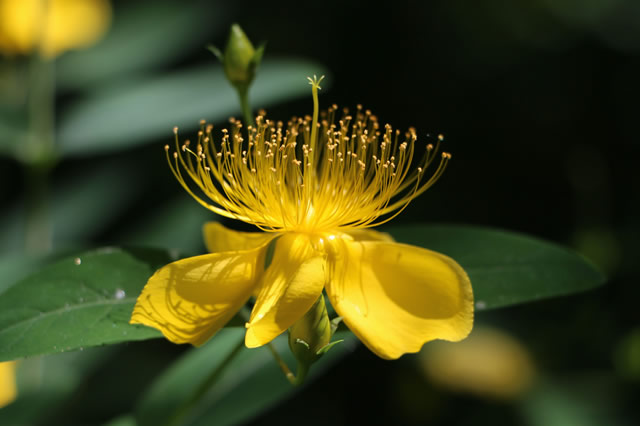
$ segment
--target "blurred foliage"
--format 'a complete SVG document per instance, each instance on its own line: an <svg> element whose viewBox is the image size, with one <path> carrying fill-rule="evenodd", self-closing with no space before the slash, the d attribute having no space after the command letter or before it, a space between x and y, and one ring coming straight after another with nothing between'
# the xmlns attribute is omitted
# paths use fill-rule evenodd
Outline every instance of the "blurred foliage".
<svg viewBox="0 0 640 426"><path fill-rule="evenodd" d="M68 155L86 155L125 149L141 143L147 143L154 138L171 136L171 130L174 125L191 130L198 129L200 118L206 118L210 122L220 122L240 111L235 93L226 80L222 71L211 60L211 64L168 75L155 79L150 79L109 86L79 101L62 115L58 136L62 153ZM310 72L324 72L323 68L316 64L299 60L287 60L271 61L265 60L255 84L250 93L254 104L265 106L308 93L308 85L304 79Z"/></svg>
<svg viewBox="0 0 640 426"><path fill-rule="evenodd" d="M360 103L397 128L417 127L419 138L443 132L454 158L443 178L393 223L459 222L514 230L572 246L608 272L610 284L595 292L478 314L476 322L507 331L536 367L536 383L513 399L497 400L445 388L419 373L422 354L391 363L377 359L362 347L277 406L275 399L237 420L257 424L389 424L636 425L639 400L636 259L640 212L637 127L638 67L640 6L634 0L485 2L473 4L459 0L423 2L401 1L375 9L370 3L329 1L321 6L285 0L278 5L243 1L137 2L114 0L112 25L103 39L91 48L63 53L55 62L56 147L61 151L49 179L53 247L71 249L121 243L173 248L189 253L202 252L201 223L219 219L189 200L167 170L163 146L172 141L171 127L178 124L187 136L202 117L217 124L241 111L231 89L222 84L222 67L203 46L210 41L222 47L229 24L238 20L252 40L269 42L265 60L251 94L254 107L269 107L269 116L282 120L311 111L304 82L292 83L292 76L332 73L321 103L352 107ZM0 411L0 424L94 424L133 425L145 403L139 396L171 377L173 360L196 358L196 352L158 340L27 359L18 366L20 399ZM47 255L23 257L25 216L23 152L29 140L27 57L0 60L0 201L1 292L50 261ZM236 389L225 399L218 399L211 407L232 406L234 415L242 416L246 394ZM285 379L265 368L264 381L255 383L257 396L271 396L272 384ZM216 419L216 410L203 409L207 419ZM482 254L482 245L470 240L469 245ZM226 384L239 379L228 375Z"/></svg>

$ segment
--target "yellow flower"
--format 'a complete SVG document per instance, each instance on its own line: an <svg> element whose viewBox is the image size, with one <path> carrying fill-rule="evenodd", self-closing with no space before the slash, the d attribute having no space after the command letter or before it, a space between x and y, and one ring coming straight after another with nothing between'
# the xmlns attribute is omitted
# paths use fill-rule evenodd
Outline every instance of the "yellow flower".
<svg viewBox="0 0 640 426"><path fill-rule="evenodd" d="M430 382L454 390L492 398L508 400L521 396L533 385L536 375L535 366L527 348L515 338L498 329L477 326L472 335L462 343L454 345L443 342L429 346L428 350L423 350L418 358L420 367Z"/></svg>
<svg viewBox="0 0 640 426"><path fill-rule="evenodd" d="M14 401L17 395L17 391L15 379L15 369L18 364L14 360L9 362L0 362L0 408L5 406Z"/></svg>
<svg viewBox="0 0 640 426"><path fill-rule="evenodd" d="M149 279L134 308L131 321L159 329L171 342L201 345L229 321L253 295L256 299L246 331L245 344L251 348L266 344L297 322L312 306L325 289L333 307L353 333L378 356L391 360L420 349L425 342L435 339L458 341L469 335L473 321L473 295L467 274L453 259L433 251L393 242L391 236L369 229L395 217L414 198L421 194L439 178L451 156L443 152L438 167L430 178L424 177L428 166L437 158L438 146L428 145L423 160L415 160L416 131L407 132L404 139L388 125L381 129L375 116L359 107L355 117L346 114L336 122L336 105L319 117L318 98L319 80L311 80L314 104L313 117L294 118L286 125L258 116L256 127L248 126L245 141L239 121L232 120L231 132L224 129L221 143L213 142L212 126L203 124L194 147L188 141L180 146L175 128L177 149L172 158L166 146L169 163L179 182L199 203L219 215L253 224L265 233L235 232L215 223L205 224L204 235L209 254L183 259L161 268ZM191 180L209 200L202 199L187 183ZM268 266L264 268L269 245L275 246Z"/></svg>
<svg viewBox="0 0 640 426"><path fill-rule="evenodd" d="M0 0L0 52L26 54L38 48L43 57L52 58L67 50L92 44L100 38L107 29L111 15L111 9L108 0Z"/></svg>

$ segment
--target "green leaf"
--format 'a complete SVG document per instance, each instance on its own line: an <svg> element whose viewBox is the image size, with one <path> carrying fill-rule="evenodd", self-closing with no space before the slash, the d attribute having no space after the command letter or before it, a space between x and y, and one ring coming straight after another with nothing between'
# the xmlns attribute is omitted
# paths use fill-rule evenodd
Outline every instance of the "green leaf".
<svg viewBox="0 0 640 426"><path fill-rule="evenodd" d="M244 423L254 418L262 412L300 390L289 383L266 347L254 349L243 349L233 361L219 380L185 419L184 425L210 425L223 426ZM157 380L139 404L136 414L140 426L163 424L200 384L209 371L213 371L244 337L244 329L228 328L222 330L208 343L202 347L192 349L161 376ZM344 343L335 347L313 366L307 383L354 349L357 340L350 332L338 332L334 338L345 339ZM295 361L289 350L286 336L281 336L274 341L274 346L292 369L295 365Z"/></svg>
<svg viewBox="0 0 640 426"><path fill-rule="evenodd" d="M47 254L37 254L31 255L11 253L0 257L0 277L3 277L0 281L0 293L4 292L14 284L31 274L52 261L57 260L64 256L69 256L75 251L69 250Z"/></svg>
<svg viewBox="0 0 640 426"><path fill-rule="evenodd" d="M135 301L147 280L156 269L172 260L164 250L128 250L116 248L106 248L84 253L76 257L67 257L47 267L14 285L0 295L0 361L15 359L35 355L68 351L92 346L159 337L159 332L153 329L128 323Z"/></svg>
<svg viewBox="0 0 640 426"><path fill-rule="evenodd" d="M498 230L468 226L437 225L390 226L387 230L397 241L422 247L448 255L458 262L468 274L471 280L477 309L490 309L583 291L602 285L605 281L603 274L590 262L575 252L555 244L521 234Z"/></svg>
<svg viewBox="0 0 640 426"><path fill-rule="evenodd" d="M240 111L239 102L234 91L227 81L220 65L211 65L195 68L159 78L127 82L98 90L63 113L58 134L59 147L63 155L84 155L122 150L148 142L156 137L170 143L173 139L172 128L176 125L187 131L198 128L200 118L213 122L219 122ZM280 59L263 62L250 94L251 103L256 109L310 93L306 76L314 74L327 74L326 68L308 61Z"/></svg>
<svg viewBox="0 0 640 426"><path fill-rule="evenodd" d="M68 52L59 58L56 65L57 84L62 90L87 88L107 80L154 68L169 63L189 54L195 49L200 48L216 31L227 29L221 25L228 14L229 5L218 1L199 1L197 7L186 7L181 3L154 0L141 2L132 2L125 8L117 8L112 26L104 38L91 48Z"/></svg>
<svg viewBox="0 0 640 426"><path fill-rule="evenodd" d="M47 257L46 255L37 255L31 256L16 254L8 254L0 257L0 277L3 277L0 281L0 294L19 280L27 276L32 272L45 264Z"/></svg>

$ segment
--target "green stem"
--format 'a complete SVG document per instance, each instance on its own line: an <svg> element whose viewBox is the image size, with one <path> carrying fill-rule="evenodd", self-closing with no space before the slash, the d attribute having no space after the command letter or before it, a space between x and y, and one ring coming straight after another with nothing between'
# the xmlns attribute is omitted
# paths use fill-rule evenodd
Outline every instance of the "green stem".
<svg viewBox="0 0 640 426"><path fill-rule="evenodd" d="M287 379L292 385L297 386L303 383L307 375L309 369L305 364L298 363L297 375L294 375L289 368L283 358L282 359L272 343L268 343L268 347L277 363L285 375Z"/></svg>
<svg viewBox="0 0 640 426"><path fill-rule="evenodd" d="M304 366L298 363L297 376L293 374L282 357L280 356L273 343L269 342L267 346L273 357L276 362L284 374L287 379L292 385L297 386L303 383L308 371L308 366ZM239 312L239 313L245 322L249 320L250 316L249 310L245 305Z"/></svg>
<svg viewBox="0 0 640 426"><path fill-rule="evenodd" d="M49 212L48 183L48 171L33 165L27 165L25 171L26 194L25 195L26 200L25 231L25 250L29 253L45 253L51 250L52 246L52 233Z"/></svg>
<svg viewBox="0 0 640 426"><path fill-rule="evenodd" d="M48 183L50 171L55 162L54 130L55 126L55 85L54 66L53 62L42 58L38 53L34 52L29 64L28 111L28 121L29 129L22 153L23 160L25 164L26 203L25 248L30 253L40 253L50 251L52 244L52 236L48 197Z"/></svg>
<svg viewBox="0 0 640 426"><path fill-rule="evenodd" d="M183 423L186 417L189 413L205 395L218 380L230 364L240 352L244 346L244 336L222 362L212 372L183 404L180 405L166 423L167 426L177 426Z"/></svg>
<svg viewBox="0 0 640 426"><path fill-rule="evenodd" d="M245 124L248 125L254 126L254 119L251 107L249 102L249 98L248 94L249 90L248 84L246 87L237 87L238 97L239 95L242 110Z"/></svg>

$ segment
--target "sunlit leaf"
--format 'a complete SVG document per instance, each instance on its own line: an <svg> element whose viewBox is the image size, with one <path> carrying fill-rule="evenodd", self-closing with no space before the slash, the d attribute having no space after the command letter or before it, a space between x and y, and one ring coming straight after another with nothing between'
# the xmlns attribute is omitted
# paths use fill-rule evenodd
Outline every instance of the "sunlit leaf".
<svg viewBox="0 0 640 426"><path fill-rule="evenodd" d="M11 253L0 257L0 277L3 277L0 281L0 294L4 291L20 280L33 273L48 263L65 255L69 255L71 253L60 253L33 255Z"/></svg>
<svg viewBox="0 0 640 426"><path fill-rule="evenodd" d="M184 419L184 425L212 425L221 426L245 423L271 407L287 398L300 389L291 385L286 379L267 348L263 347L255 349L243 349L229 365L220 379ZM138 425L158 425L171 418L175 411L192 393L202 382L209 372L213 371L238 344L242 344L244 337L244 329L229 328L220 331L211 341L201 348L193 349L177 362L153 384L149 392L140 403L137 412ZM338 360L354 349L356 338L350 332L337 332L333 340L345 339L345 341L335 346L312 368L309 380L321 373ZM274 341L274 345L290 367L294 368L295 364L289 350L286 336L281 336Z"/></svg>
<svg viewBox="0 0 640 426"><path fill-rule="evenodd" d="M396 226L386 229L397 241L423 247L446 254L456 260L467 272L471 279L477 310L500 307L583 291L602 285L605 281L605 277L596 267L583 257L568 249L536 238L510 232L469 226L433 225L415 225L411 226Z"/></svg>
<svg viewBox="0 0 640 426"><path fill-rule="evenodd" d="M156 330L128 323L136 299L150 275L160 266L172 260L166 252L157 250L129 250L110 248L97 250L73 257L67 257L45 268L14 285L0 295L0 361L42 354L69 351L91 346L152 338L161 335Z"/></svg>
<svg viewBox="0 0 640 426"><path fill-rule="evenodd" d="M185 130L198 128L200 118L213 122L219 122L240 111L237 96L225 78L221 66L212 59L210 65L179 72L156 78L131 81L98 90L63 113L58 134L62 155L80 155L121 150L145 143L155 137L169 142L173 140L172 128L176 125ZM305 76L327 73L322 66L308 61L284 60L264 60L250 93L251 103L256 108L264 108L279 102L309 93L309 86Z"/></svg>

